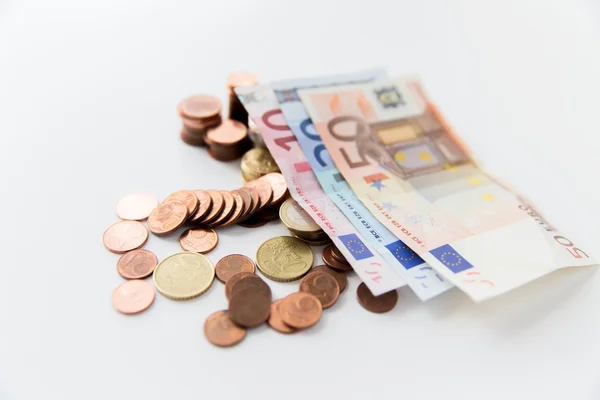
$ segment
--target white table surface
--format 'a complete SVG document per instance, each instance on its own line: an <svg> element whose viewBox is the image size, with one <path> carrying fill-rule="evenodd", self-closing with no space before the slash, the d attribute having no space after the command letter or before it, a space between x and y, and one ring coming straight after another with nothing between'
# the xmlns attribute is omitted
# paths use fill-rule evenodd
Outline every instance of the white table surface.
<svg viewBox="0 0 600 400"><path fill-rule="evenodd" d="M101 234L116 218L113 205L124 193L149 190L161 198L178 189L216 188L233 189L240 185L239 162L218 163L200 149L184 145L178 137L177 103L187 95L206 91L226 98L225 81L230 72L249 69L266 81L382 67L394 74L419 72L437 103L486 166L527 194L554 224L594 257L599 257L600 193L598 186L600 59L600 9L594 1L411 1L222 1L43 1L0 0L0 120L2 235L0 290L0 399L351 399L600 399L600 277L594 268L560 271L499 298L476 305L457 289L423 305L407 288L401 289L398 307L387 315L370 314L354 300L358 278L352 275L348 290L315 328L289 337L264 327L252 330L239 346L225 350L211 346L201 333L205 317L227 306L222 284L216 281L210 291L194 301L173 302L158 295L151 309L135 317L125 317L111 308L110 295L122 280L114 270L117 257L102 248ZM208 256L213 262L234 251L253 256L260 242L287 231L278 223L254 230L237 227L220 230L220 246ZM176 236L164 240L152 236L146 246L161 258L180 250ZM277 298L296 290L296 285L270 283Z"/></svg>

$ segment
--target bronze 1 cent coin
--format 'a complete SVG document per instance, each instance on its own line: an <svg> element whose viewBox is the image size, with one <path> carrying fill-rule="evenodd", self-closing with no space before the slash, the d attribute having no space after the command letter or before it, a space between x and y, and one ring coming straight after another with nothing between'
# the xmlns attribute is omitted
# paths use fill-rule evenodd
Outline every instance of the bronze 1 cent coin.
<svg viewBox="0 0 600 400"><path fill-rule="evenodd" d="M233 346L243 340L246 335L246 329L236 325L230 319L227 311L218 311L207 318L204 325L204 333L208 341L213 344L218 346L225 347Z"/></svg>
<svg viewBox="0 0 600 400"><path fill-rule="evenodd" d="M325 247L322 253L322 258L326 265L333 269L337 271L352 271L352 267L349 264L341 262L334 258L333 253L333 248L332 250L333 245L328 245L330 246Z"/></svg>
<svg viewBox="0 0 600 400"><path fill-rule="evenodd" d="M233 224L239 220L244 210L244 202L242 197L239 192L235 191L230 192L235 202L233 210L231 214L226 220L221 223L220 227L225 227Z"/></svg>
<svg viewBox="0 0 600 400"><path fill-rule="evenodd" d="M244 185L247 187L251 187L257 190L260 200L260 204L257 210L261 209L268 205L271 200L273 195L273 191L270 184L267 182L259 179L252 181L248 182Z"/></svg>
<svg viewBox="0 0 600 400"><path fill-rule="evenodd" d="M322 305L318 298L309 293L297 292L298 293L293 293L283 299L280 305L280 312L282 319L285 324L298 329L304 329L313 326L319 321L322 314Z"/></svg>
<svg viewBox="0 0 600 400"><path fill-rule="evenodd" d="M254 276L258 276L253 273L249 272L240 272L231 276L227 281L225 285L225 293L228 300L229 301L231 300L232 296L232 291L233 287L238 281L248 277Z"/></svg>
<svg viewBox="0 0 600 400"><path fill-rule="evenodd" d="M270 313L271 297L271 293L260 290L249 288L234 291L233 296L229 304L229 316L234 323L240 326L248 328L255 327L267 321ZM245 281L241 279L236 286Z"/></svg>
<svg viewBox="0 0 600 400"><path fill-rule="evenodd" d="M261 177L260 180L263 180L270 184L273 192L272 198L268 206L273 206L279 204L285 199L288 192L287 184L286 184L284 176L280 173L276 172L272 172Z"/></svg>
<svg viewBox="0 0 600 400"><path fill-rule="evenodd" d="M347 259L345 257L341 252L336 246L332 245L332 254L335 259L343 263L347 263Z"/></svg>
<svg viewBox="0 0 600 400"><path fill-rule="evenodd" d="M198 199L199 203L198 208L194 215L190 219L190 223L194 223L202 219L207 215L211 208L212 204L212 200L209 193L203 190L193 190L194 193Z"/></svg>
<svg viewBox="0 0 600 400"><path fill-rule="evenodd" d="M316 266L311 269L309 273L316 272L324 272L329 274L333 276L336 280L340 289L340 293L344 291L347 285L347 279L345 275L328 267L325 265L319 265L321 266Z"/></svg>
<svg viewBox="0 0 600 400"><path fill-rule="evenodd" d="M339 286L335 278L331 275L324 272L311 272L302 279L299 285L299 291L301 292L313 294L319 299L324 310L325 309L331 307L337 300L339 298L340 290Z"/></svg>
<svg viewBox="0 0 600 400"><path fill-rule="evenodd" d="M220 192L216 190L207 190L212 201L212 206L209 212L204 218L195 222L202 224L207 224L215 220L220 214L223 209L225 204L224 199Z"/></svg>
<svg viewBox="0 0 600 400"><path fill-rule="evenodd" d="M153 234L157 235L166 235L175 231L184 224L188 215L188 209L186 205L179 201L169 201L169 202L161 204L155 208L148 218L148 227Z"/></svg>
<svg viewBox="0 0 600 400"><path fill-rule="evenodd" d="M292 333L297 332L297 329L285 324L281 317L280 310L280 306L282 299L274 301L271 305L270 310L270 315L268 321L267 321L270 326L277 331L283 333Z"/></svg>
<svg viewBox="0 0 600 400"><path fill-rule="evenodd" d="M185 99L178 105L178 112L181 117L193 119L204 119L213 117L221 112L221 102L217 97L210 95L195 95Z"/></svg>
<svg viewBox="0 0 600 400"><path fill-rule="evenodd" d="M158 264L158 260L155 254L150 251L142 249L139 249L128 252L121 256L117 263L117 271L124 279L142 279L151 275Z"/></svg>
<svg viewBox="0 0 600 400"><path fill-rule="evenodd" d="M170 201L179 201L185 204L188 210L188 215L193 216L198 208L199 202L197 197L194 192L186 190L181 190L173 193L163 200L163 203L166 203Z"/></svg>
<svg viewBox="0 0 600 400"><path fill-rule="evenodd" d="M357 298L359 303L367 310L376 313L383 313L391 311L396 306L398 298L398 292L395 290L385 293L379 296L374 296L365 284L361 283L357 289Z"/></svg>
<svg viewBox="0 0 600 400"><path fill-rule="evenodd" d="M195 252L205 254L213 250L218 244L218 233L212 229L206 228L192 228L194 229L189 229L182 233L179 240L182 249L186 251Z"/></svg>
<svg viewBox="0 0 600 400"><path fill-rule="evenodd" d="M223 190L219 190L219 192L223 198L224 204L223 208L220 214L216 217L214 221L207 222L208 225L212 227L216 227L220 226L230 217L233 212L235 208L235 200L231 193Z"/></svg>
<svg viewBox="0 0 600 400"><path fill-rule="evenodd" d="M267 283L262 280L258 275L252 274L254 276L249 276L243 277L236 282L231 285L231 300L238 291L244 290L248 289L254 291L260 291L271 297L271 290Z"/></svg>
<svg viewBox="0 0 600 400"><path fill-rule="evenodd" d="M116 223L110 226L103 234L103 243L106 249L117 254L122 254L132 250L138 249L144 245L148 239L148 231L144 225L137 221L124 220Z"/></svg>
<svg viewBox="0 0 600 400"><path fill-rule="evenodd" d="M243 272L255 273L255 263L247 256L240 254L232 254L224 257L218 261L215 267L216 276L221 281L225 283L234 275Z"/></svg>

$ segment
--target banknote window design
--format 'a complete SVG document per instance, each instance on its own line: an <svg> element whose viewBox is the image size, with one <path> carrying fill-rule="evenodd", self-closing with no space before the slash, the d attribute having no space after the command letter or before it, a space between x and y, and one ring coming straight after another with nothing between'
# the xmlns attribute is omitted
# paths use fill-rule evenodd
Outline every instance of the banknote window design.
<svg viewBox="0 0 600 400"><path fill-rule="evenodd" d="M401 178L405 179L442 170L469 162L467 154L455 143L432 113L427 111L419 116L371 124L371 128L380 142L399 167Z"/></svg>

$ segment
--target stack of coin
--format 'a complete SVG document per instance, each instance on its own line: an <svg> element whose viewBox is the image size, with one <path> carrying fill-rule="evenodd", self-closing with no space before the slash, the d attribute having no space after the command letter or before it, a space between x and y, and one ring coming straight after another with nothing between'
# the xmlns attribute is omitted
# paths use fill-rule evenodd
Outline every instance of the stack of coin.
<svg viewBox="0 0 600 400"><path fill-rule="evenodd" d="M248 118L248 134L252 142L254 147L266 148L262 135L258 129L252 118Z"/></svg>
<svg viewBox="0 0 600 400"><path fill-rule="evenodd" d="M248 114L243 105L238 98L234 90L238 87L253 86L259 83L257 76L251 73L243 72L237 72L239 73L234 73L229 76L227 81L227 85L229 96L229 119L237 120L247 126L248 126Z"/></svg>
<svg viewBox="0 0 600 400"><path fill-rule="evenodd" d="M316 246L327 244L331 242L330 238L327 235L293 198L288 198L281 206L279 212L279 218L293 236L311 245Z"/></svg>
<svg viewBox="0 0 600 400"><path fill-rule="evenodd" d="M330 244L324 248L322 254L322 258L325 264L329 267L337 271L344 272L348 271L352 271L352 267L344 256L334 244Z"/></svg>
<svg viewBox="0 0 600 400"><path fill-rule="evenodd" d="M220 125L212 129L208 130L205 140L209 147L209 154L214 158L220 161L230 161L241 157L252 145L250 140L247 135L247 128L243 123L230 119L225 121Z"/></svg>
<svg viewBox="0 0 600 400"><path fill-rule="evenodd" d="M209 95L197 95L184 99L178 106L178 112L182 119L183 125L180 136L185 143L196 146L204 146L207 132L209 129L217 127L221 124L221 101L216 97Z"/></svg>
<svg viewBox="0 0 600 400"><path fill-rule="evenodd" d="M279 168L269 151L265 148L253 148L245 153L241 161L241 167L242 177L245 182L257 179L271 172L280 172Z"/></svg>

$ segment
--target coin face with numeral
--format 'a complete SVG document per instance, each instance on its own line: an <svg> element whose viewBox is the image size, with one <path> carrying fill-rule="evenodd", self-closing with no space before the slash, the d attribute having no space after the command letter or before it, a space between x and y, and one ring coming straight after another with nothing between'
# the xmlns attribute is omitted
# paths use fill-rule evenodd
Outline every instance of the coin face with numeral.
<svg viewBox="0 0 600 400"><path fill-rule="evenodd" d="M309 271L312 265L314 257L312 250L307 244L298 239L288 236L281 236L267 240L259 247L256 258L259 270L266 276L275 281L291 281L299 279Z"/></svg>
<svg viewBox="0 0 600 400"><path fill-rule="evenodd" d="M159 292L168 298L176 300L184 300L193 298L202 294L211 286L215 276L214 268L208 258L203 255L189 252L178 253L164 259L156 268L154 272L154 283Z"/></svg>

